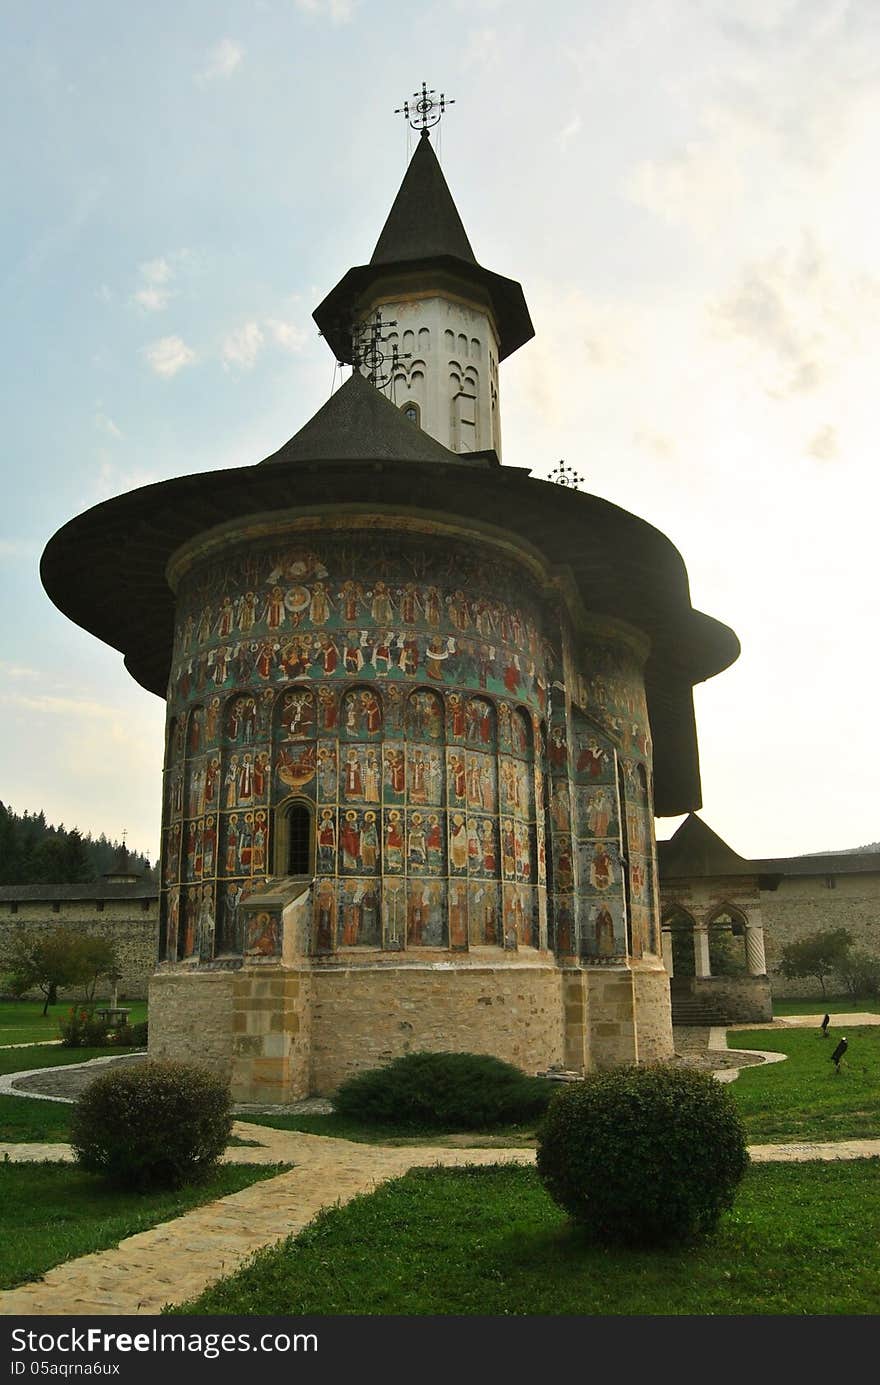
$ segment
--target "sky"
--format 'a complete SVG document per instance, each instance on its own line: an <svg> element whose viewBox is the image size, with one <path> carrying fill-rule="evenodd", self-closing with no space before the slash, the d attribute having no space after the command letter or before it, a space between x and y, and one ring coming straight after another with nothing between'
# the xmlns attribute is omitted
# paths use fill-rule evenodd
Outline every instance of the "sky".
<svg viewBox="0 0 880 1385"><path fill-rule="evenodd" d="M880 334L880 7L872 0L546 0L418 0L155 0L147 7L104 0L5 6L1 28L3 200L0 217L4 402L0 798L20 812L27 809L158 854L164 705L129 679L120 655L67 621L43 593L37 569L47 538L73 515L115 494L172 476L258 462L288 439L328 399L335 365L310 313L349 266L367 261L407 165L408 129L395 109L424 82L454 99L440 130L439 157L479 261L523 284L537 336L501 366L504 461L546 477L561 458L583 475L585 488L645 518L670 536L688 565L693 604L736 629L743 647L736 665L695 690L705 821L746 858L851 848L880 839L876 792L878 437ZM661 819L657 836L670 836L680 819Z"/></svg>

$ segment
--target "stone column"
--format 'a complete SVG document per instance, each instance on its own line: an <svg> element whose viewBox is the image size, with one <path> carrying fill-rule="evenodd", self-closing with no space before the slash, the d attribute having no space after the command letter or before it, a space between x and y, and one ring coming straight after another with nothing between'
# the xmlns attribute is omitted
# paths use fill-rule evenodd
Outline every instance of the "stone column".
<svg viewBox="0 0 880 1385"><path fill-rule="evenodd" d="M695 976L699 979L709 978L711 974L709 950L708 927L698 925L694 930Z"/></svg>
<svg viewBox="0 0 880 1385"><path fill-rule="evenodd" d="M674 975L672 935L671 929L661 929L661 941L662 957L665 969L671 979Z"/></svg>
<svg viewBox="0 0 880 1385"><path fill-rule="evenodd" d="M750 922L746 926L745 935L746 957L749 976L766 976L766 965L763 930L762 925Z"/></svg>

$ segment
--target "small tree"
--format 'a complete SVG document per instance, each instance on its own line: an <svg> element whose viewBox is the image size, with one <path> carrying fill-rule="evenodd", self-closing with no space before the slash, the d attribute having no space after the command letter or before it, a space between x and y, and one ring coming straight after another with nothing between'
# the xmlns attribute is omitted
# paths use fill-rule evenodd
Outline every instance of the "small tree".
<svg viewBox="0 0 880 1385"><path fill-rule="evenodd" d="M39 989L46 998L42 1014L47 1015L49 1005L56 1003L58 990L75 986L84 986L91 997L99 977L115 964L115 951L112 944L102 939L83 936L66 929L57 929L50 933L25 933L16 938L5 962L10 988L15 995L24 995L28 990Z"/></svg>
<svg viewBox="0 0 880 1385"><path fill-rule="evenodd" d="M784 947L778 970L787 979L816 978L819 982L823 998L826 994L825 979L835 971L841 971L853 943L852 935L846 928L819 931Z"/></svg>
<svg viewBox="0 0 880 1385"><path fill-rule="evenodd" d="M880 959L865 950L854 949L849 951L839 966L838 971L846 991L853 999L880 996Z"/></svg>
<svg viewBox="0 0 880 1385"><path fill-rule="evenodd" d="M121 976L116 967L116 947L110 939L94 936L83 936L80 940L83 974L82 984L89 1003L93 1002L98 981L103 977L113 978Z"/></svg>

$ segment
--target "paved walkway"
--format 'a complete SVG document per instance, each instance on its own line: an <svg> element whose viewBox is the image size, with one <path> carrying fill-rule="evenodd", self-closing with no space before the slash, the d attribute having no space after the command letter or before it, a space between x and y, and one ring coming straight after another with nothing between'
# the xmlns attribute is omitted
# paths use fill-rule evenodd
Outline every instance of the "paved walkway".
<svg viewBox="0 0 880 1385"><path fill-rule="evenodd" d="M217 1279L232 1273L258 1249L303 1229L325 1205L342 1204L415 1166L510 1163L532 1163L536 1153L530 1149L451 1149L428 1146L392 1148L237 1124L236 1135L265 1141L263 1149L233 1148L226 1157L239 1163L294 1161L295 1168L124 1240L117 1248L87 1255L49 1270L42 1280L0 1293L0 1315L155 1315L169 1302L180 1303L196 1295ZM54 1158L69 1157L68 1146L41 1146Z"/></svg>

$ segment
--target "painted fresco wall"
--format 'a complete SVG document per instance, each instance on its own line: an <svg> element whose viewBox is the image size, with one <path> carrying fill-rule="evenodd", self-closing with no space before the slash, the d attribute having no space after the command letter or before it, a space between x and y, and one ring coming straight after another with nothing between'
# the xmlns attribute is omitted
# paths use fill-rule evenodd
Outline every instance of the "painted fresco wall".
<svg viewBox="0 0 880 1385"><path fill-rule="evenodd" d="M536 722L547 699L540 599L526 570L495 552L430 536L352 532L283 550L264 541L194 571L183 585L169 704L164 833L165 956L170 959L270 955L271 932L243 939L240 903L274 872L276 817L292 799L305 800L314 814L314 951L541 945L534 753Z"/></svg>
<svg viewBox="0 0 880 1385"><path fill-rule="evenodd" d="M551 869L548 883L550 927L557 954L578 956L593 965L659 954L655 847L650 763L651 746L641 658L625 638L576 640L562 616L560 637L552 652L549 669L549 723L546 754L546 832L551 844Z"/></svg>
<svg viewBox="0 0 880 1385"><path fill-rule="evenodd" d="M163 841L163 958L220 966L280 953L280 930L271 916L260 929L251 914L245 936L241 904L255 888L288 866L275 859L283 815L294 801L307 805L314 844L309 873L315 875L312 952L321 955L429 949L554 947L559 954L602 963L654 952L656 889L650 795L650 749L640 661L624 644L598 640L577 648L560 620L561 597L539 587L534 571L494 547L445 536L369 528L252 541L192 569L182 582L169 701Z"/></svg>

